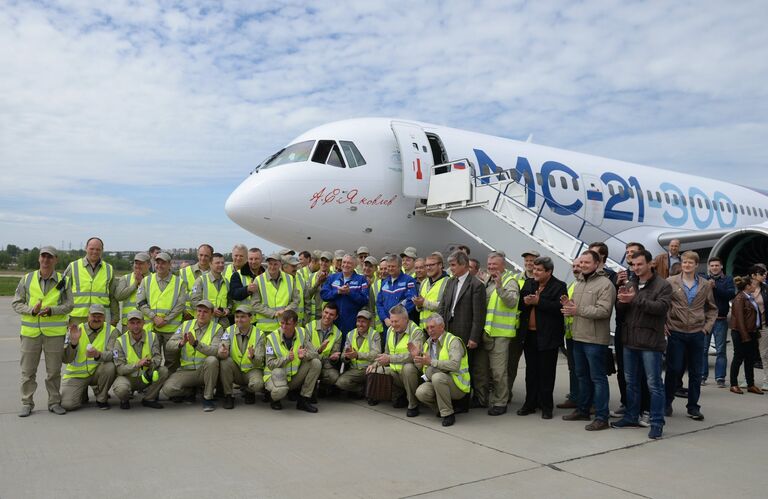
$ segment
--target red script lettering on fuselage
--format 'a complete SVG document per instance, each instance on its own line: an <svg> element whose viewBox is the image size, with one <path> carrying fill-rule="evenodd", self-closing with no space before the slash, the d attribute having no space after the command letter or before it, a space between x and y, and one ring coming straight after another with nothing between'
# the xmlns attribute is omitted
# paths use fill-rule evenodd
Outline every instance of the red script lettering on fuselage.
<svg viewBox="0 0 768 499"><path fill-rule="evenodd" d="M361 196L358 189L352 189L348 191L343 191L339 188L329 189L324 187L319 191L314 193L309 200L311 209L329 204L335 204L342 205L346 204L358 206L391 206L398 196L395 195L390 198L385 198L383 194L379 193L374 198Z"/></svg>

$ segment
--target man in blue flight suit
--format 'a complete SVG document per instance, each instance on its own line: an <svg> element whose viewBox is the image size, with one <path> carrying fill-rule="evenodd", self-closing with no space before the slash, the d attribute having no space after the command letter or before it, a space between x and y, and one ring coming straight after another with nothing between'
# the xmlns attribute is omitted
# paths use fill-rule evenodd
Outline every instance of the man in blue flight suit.
<svg viewBox="0 0 768 499"><path fill-rule="evenodd" d="M415 305L412 300L418 295L418 285L416 280L409 275L402 273L402 260L400 256L396 255L390 255L386 257L387 265L387 269L389 276L383 280L380 291L376 299L377 313L383 324L385 324L384 330L385 332L382 338L382 344L386 343L386 331L390 325L389 318L389 312L391 308L399 304L405 307L409 313L415 309Z"/></svg>

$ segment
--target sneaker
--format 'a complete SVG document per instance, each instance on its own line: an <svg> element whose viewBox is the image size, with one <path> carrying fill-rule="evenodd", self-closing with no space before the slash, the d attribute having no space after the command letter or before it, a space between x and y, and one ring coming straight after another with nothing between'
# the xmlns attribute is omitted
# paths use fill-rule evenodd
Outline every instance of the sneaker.
<svg viewBox="0 0 768 499"><path fill-rule="evenodd" d="M761 387L761 390L766 391L768 391L768 381L767 381L763 383Z"/></svg>
<svg viewBox="0 0 768 499"><path fill-rule="evenodd" d="M650 427L650 413L646 411L641 414L638 424L642 427Z"/></svg>
<svg viewBox="0 0 768 499"><path fill-rule="evenodd" d="M701 421L704 420L704 415L697 409L691 409L693 410L688 410L688 417L692 419L697 421Z"/></svg>
<svg viewBox="0 0 768 499"><path fill-rule="evenodd" d="M18 417L27 417L31 415L33 408L33 406L29 405L23 405L22 408L18 414Z"/></svg>
<svg viewBox="0 0 768 499"><path fill-rule="evenodd" d="M206 412L211 412L215 411L216 407L214 400L203 399L203 411Z"/></svg>
<svg viewBox="0 0 768 499"><path fill-rule="evenodd" d="M577 410L569 414L562 416L562 420L569 421L590 421L591 419L590 415L583 414Z"/></svg>
<svg viewBox="0 0 768 499"><path fill-rule="evenodd" d="M625 405L621 405L617 410L609 412L610 417L615 418L621 418L624 416L626 409Z"/></svg>
<svg viewBox="0 0 768 499"><path fill-rule="evenodd" d="M719 388L726 388L726 383L724 379L719 379L716 381L718 389ZM768 383L765 385L763 386L768 386Z"/></svg>
<svg viewBox="0 0 768 499"><path fill-rule="evenodd" d="M49 411L57 415L62 415L66 414L66 410L59 404L55 404L49 407Z"/></svg>
<svg viewBox="0 0 768 499"><path fill-rule="evenodd" d="M658 425L653 425L650 430L648 434L648 438L651 439L658 439L662 438L662 435L663 427Z"/></svg>
<svg viewBox="0 0 768 499"><path fill-rule="evenodd" d="M703 378L702 378L701 382L701 386L706 386L707 384L707 379Z"/></svg>
<svg viewBox="0 0 768 499"><path fill-rule="evenodd" d="M633 422L622 418L618 421L610 423L611 428L620 429L632 429L641 427L639 423Z"/></svg>
<svg viewBox="0 0 768 499"><path fill-rule="evenodd" d="M609 429L609 425L607 421L596 419L589 424L585 426L585 430L590 431L599 431Z"/></svg>

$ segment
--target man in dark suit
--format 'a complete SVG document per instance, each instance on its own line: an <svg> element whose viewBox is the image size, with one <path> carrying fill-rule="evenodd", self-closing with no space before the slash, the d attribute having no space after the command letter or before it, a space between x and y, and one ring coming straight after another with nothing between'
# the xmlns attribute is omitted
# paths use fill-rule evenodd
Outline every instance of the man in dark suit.
<svg viewBox="0 0 768 499"><path fill-rule="evenodd" d="M476 395L484 396L486 400L475 399L475 406L487 407L487 389L480 389L476 387L487 387L489 380L489 365L487 352L478 347L481 343L485 320L487 304L485 286L478 278L469 274L469 257L463 252L457 251L449 256L448 260L452 275L445 287L442 298L438 306L438 313L445 318L446 330L461 338L467 347L469 356L469 365L473 390Z"/></svg>
<svg viewBox="0 0 768 499"><path fill-rule="evenodd" d="M526 281L521 291L520 312L520 329L523 334L524 352L526 363L526 397L523 406L517 411L518 415L523 416L534 413L537 407L541 407L543 419L551 419L553 410L553 393L558 352L563 343L564 333L564 319L561 309L561 296L567 296L566 284L553 276L554 265L550 257L538 257L534 263L534 278Z"/></svg>

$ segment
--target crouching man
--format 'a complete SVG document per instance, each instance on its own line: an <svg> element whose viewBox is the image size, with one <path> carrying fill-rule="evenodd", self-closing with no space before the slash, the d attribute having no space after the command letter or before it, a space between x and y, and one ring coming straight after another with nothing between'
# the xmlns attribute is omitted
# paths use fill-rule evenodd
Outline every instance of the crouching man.
<svg viewBox="0 0 768 499"><path fill-rule="evenodd" d="M245 404L255 404L255 393L261 393L264 389L263 372L265 356L263 336L259 330L252 325L252 309L247 305L239 305L235 310L234 316L235 324L229 327L224 333L222 343L224 347L224 359L220 361L220 376L224 394L223 409L234 409L233 386L236 382L243 391Z"/></svg>
<svg viewBox="0 0 768 499"><path fill-rule="evenodd" d="M126 315L127 327L127 332L120 336L115 343L114 355L117 377L113 385L113 391L120 401L120 409L130 409L130 397L134 391L144 391L142 405L155 409L163 409L162 405L158 400L160 390L169 376L168 369L162 365L160 342L154 332L145 330L144 316L139 310L133 310Z"/></svg>
<svg viewBox="0 0 768 499"><path fill-rule="evenodd" d="M381 353L381 344L380 335L372 328L372 321L373 315L368 310L361 310L357 313L355 330L348 332L343 354L344 360L349 362L349 368L340 375L336 382L336 386L343 391L358 395L362 395L365 388L366 376L366 369ZM375 405L377 401L369 400L369 405Z"/></svg>
<svg viewBox="0 0 768 499"><path fill-rule="evenodd" d="M422 368L427 381L419 386L416 393L418 400L434 409L436 407L442 420L442 426L450 426L454 424L455 420L453 401L463 399L470 390L470 379L467 350L460 338L446 331L443 318L438 314L432 314L426 321L426 326L429 338L424 344L423 353L414 357L415 366Z"/></svg>

